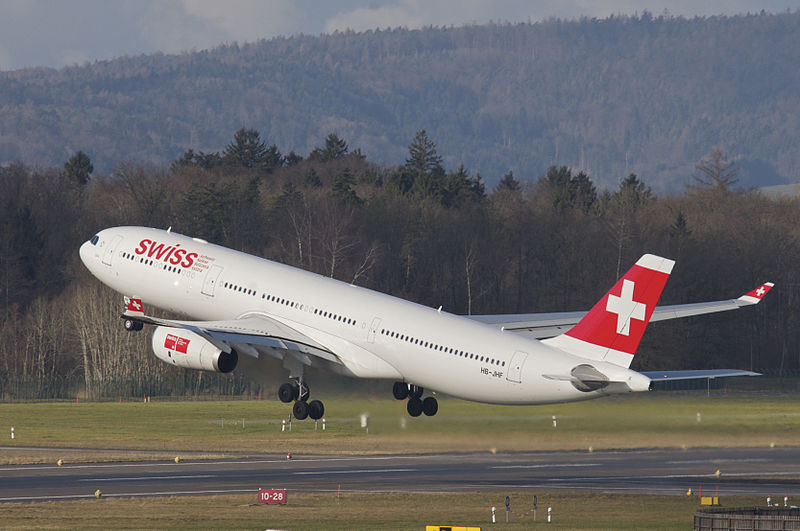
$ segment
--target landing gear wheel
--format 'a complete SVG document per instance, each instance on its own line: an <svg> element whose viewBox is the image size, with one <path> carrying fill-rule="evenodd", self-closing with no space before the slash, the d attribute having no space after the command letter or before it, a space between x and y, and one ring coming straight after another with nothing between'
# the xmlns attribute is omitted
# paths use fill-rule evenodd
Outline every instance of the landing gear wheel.
<svg viewBox="0 0 800 531"><path fill-rule="evenodd" d="M291 383L284 383L279 387L278 394L279 399L284 403L288 403L296 399L298 395L297 386Z"/></svg>
<svg viewBox="0 0 800 531"><path fill-rule="evenodd" d="M296 401L293 407L293 416L298 420L303 420L307 418L309 414L309 406L306 402L302 401Z"/></svg>
<svg viewBox="0 0 800 531"><path fill-rule="evenodd" d="M422 402L422 412L427 416L434 416L438 411L438 403L435 397L426 397Z"/></svg>
<svg viewBox="0 0 800 531"><path fill-rule="evenodd" d="M423 387L417 386L412 384L409 388L408 396L412 397L413 398L420 399L424 391Z"/></svg>
<svg viewBox="0 0 800 531"><path fill-rule="evenodd" d="M315 400L308 403L308 413L309 417L313 420L318 420L323 417L324 413L324 406L322 402L318 400Z"/></svg>
<svg viewBox="0 0 800 531"><path fill-rule="evenodd" d="M130 332L139 331L143 329L143 322L130 319L125 319L123 323L125 330Z"/></svg>
<svg viewBox="0 0 800 531"><path fill-rule="evenodd" d="M398 400L402 400L408 397L409 393L409 389L407 384L403 382L395 382L393 386L393 390L392 390L394 398Z"/></svg>
<svg viewBox="0 0 800 531"><path fill-rule="evenodd" d="M407 404L407 410L410 416L414 417L418 417L422 413L423 407L423 402L418 398L414 397L410 398Z"/></svg>

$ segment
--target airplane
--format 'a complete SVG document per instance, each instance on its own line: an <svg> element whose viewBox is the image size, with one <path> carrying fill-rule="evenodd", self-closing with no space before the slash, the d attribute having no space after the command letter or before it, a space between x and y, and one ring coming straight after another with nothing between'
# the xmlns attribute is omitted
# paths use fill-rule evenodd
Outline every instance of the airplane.
<svg viewBox="0 0 800 531"><path fill-rule="evenodd" d="M589 311L506 315L457 315L275 262L166 230L143 227L114 227L100 231L80 247L80 259L96 278L124 296L123 325L132 333L153 324L152 347L156 357L174 366L225 373L235 370L242 355L262 363L275 358L288 372L288 381L278 388L278 398L285 403L294 402L291 413L297 420L323 418L324 402L310 399L310 389L304 377L307 367L318 367L351 377L393 380L393 397L406 401L410 416L435 415L439 408L437 399L425 390L475 402L526 405L558 403L650 390L654 381L754 375L758 373L733 369L639 372L629 369L648 322L737 309L757 304L774 285L769 281L736 299L664 306L656 306L675 261L645 253ZM147 315L145 304L181 314L197 320L172 320Z"/></svg>

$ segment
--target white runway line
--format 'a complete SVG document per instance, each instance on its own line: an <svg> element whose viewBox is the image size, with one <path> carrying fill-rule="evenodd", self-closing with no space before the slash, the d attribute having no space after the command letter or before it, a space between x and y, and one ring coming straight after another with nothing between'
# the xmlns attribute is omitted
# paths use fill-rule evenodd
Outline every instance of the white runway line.
<svg viewBox="0 0 800 531"><path fill-rule="evenodd" d="M340 474L354 474L377 473L407 472L417 472L417 469L364 469L360 470L329 471L312 471L294 472L293 475L317 475Z"/></svg>
<svg viewBox="0 0 800 531"><path fill-rule="evenodd" d="M586 467L603 466L599 463L563 463L559 464L542 464L520 465L514 465L492 466L491 469L530 469L553 468L580 467Z"/></svg>
<svg viewBox="0 0 800 531"><path fill-rule="evenodd" d="M189 479L205 479L215 477L215 475L182 475L180 476L151 476L129 477L105 478L97 478L79 479L80 482L101 482L124 481L137 481L160 480Z"/></svg>
<svg viewBox="0 0 800 531"><path fill-rule="evenodd" d="M101 469L112 468L175 467L221 465L287 463L286 458L277 458L275 459L243 460L210 460L182 461L179 465L172 462L157 462L153 461L132 463L93 463L67 464L60 467L56 465L43 465L37 464L8 467L0 467L0 473L5 471L36 470ZM291 463L347 462L352 461L377 461L400 460L426 460L443 457L438 455L426 455L422 456L379 456L357 457L318 457L306 458L294 456Z"/></svg>

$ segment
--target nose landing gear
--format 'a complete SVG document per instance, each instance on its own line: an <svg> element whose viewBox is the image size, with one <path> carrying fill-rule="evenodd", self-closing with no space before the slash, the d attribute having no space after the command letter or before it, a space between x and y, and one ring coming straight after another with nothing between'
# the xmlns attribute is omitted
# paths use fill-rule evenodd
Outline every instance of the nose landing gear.
<svg viewBox="0 0 800 531"><path fill-rule="evenodd" d="M398 400L402 400L408 397L407 410L410 416L417 417L424 413L427 416L434 416L438 411L438 402L435 398L431 396L421 399L424 389L413 384L408 384L404 382L395 382L393 385L393 396Z"/></svg>

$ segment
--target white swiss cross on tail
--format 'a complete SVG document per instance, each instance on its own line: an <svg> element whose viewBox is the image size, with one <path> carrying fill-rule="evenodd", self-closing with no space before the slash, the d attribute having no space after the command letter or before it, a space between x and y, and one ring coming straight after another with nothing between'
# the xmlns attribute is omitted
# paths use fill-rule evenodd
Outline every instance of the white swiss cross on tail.
<svg viewBox="0 0 800 531"><path fill-rule="evenodd" d="M636 319L640 321L644 321L647 307L646 304L634 301L633 298L635 283L623 278L623 285L620 297L618 297L609 293L606 309L609 313L613 313L617 315L617 321L616 330L618 334L629 336L631 319Z"/></svg>
<svg viewBox="0 0 800 531"><path fill-rule="evenodd" d="M144 310L143 305L141 299L125 297L126 309L124 314L129 316L144 315Z"/></svg>
<svg viewBox="0 0 800 531"><path fill-rule="evenodd" d="M560 336L545 340L547 344L586 358L606 361L629 368L631 362L674 264L674 261L652 255L644 255L636 263L575 326Z"/></svg>

